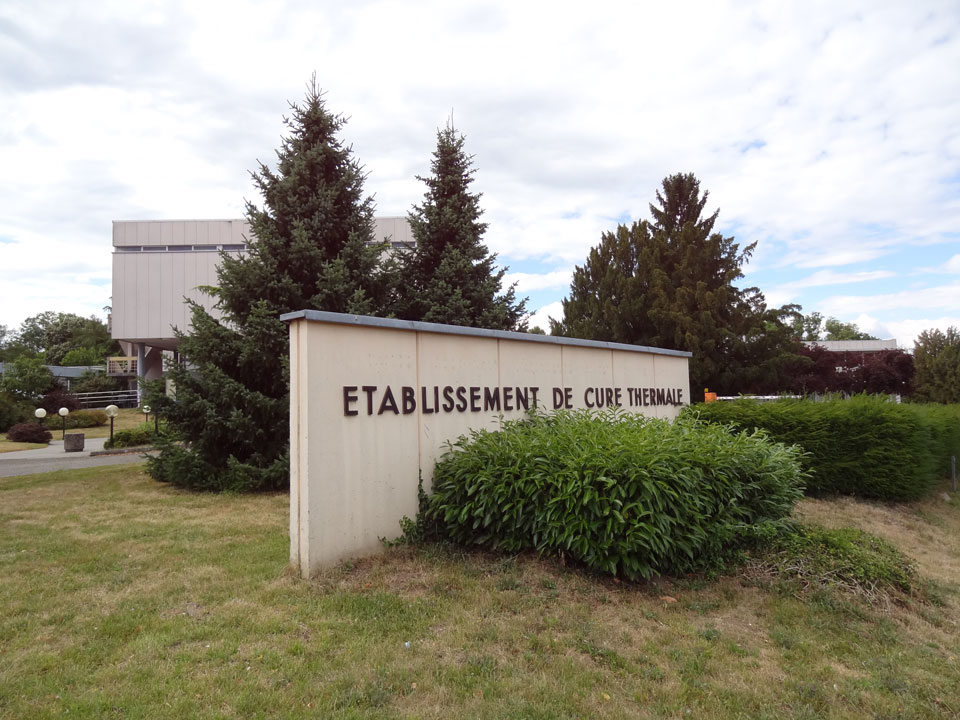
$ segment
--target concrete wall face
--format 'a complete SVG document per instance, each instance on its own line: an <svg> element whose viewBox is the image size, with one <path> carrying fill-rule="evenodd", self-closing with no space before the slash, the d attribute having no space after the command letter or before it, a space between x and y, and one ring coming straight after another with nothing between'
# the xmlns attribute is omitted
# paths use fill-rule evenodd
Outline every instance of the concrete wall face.
<svg viewBox="0 0 960 720"><path fill-rule="evenodd" d="M291 374L291 561L305 577L343 560L381 551L380 537L397 537L402 516L416 516L418 474L429 489L434 464L445 450L445 444L472 429L499 427L499 417L516 418L535 405L542 409L600 407L617 404L629 411L672 419L689 400L688 354L580 341L568 344L540 336L459 329L421 323L375 320L378 326L362 324L371 319L314 312L285 315L290 322Z"/></svg>
<svg viewBox="0 0 960 720"><path fill-rule="evenodd" d="M171 350L177 346L172 328L187 332L190 328L190 310L184 299L192 300L203 307L215 318L221 318L213 297L199 288L218 285L217 271L221 250L239 255L252 236L249 223L243 219L224 220L184 220L114 221L113 226L113 300L111 332L114 339L141 342ZM379 241L389 238L394 243L412 243L409 225L404 217L375 218L375 238Z"/></svg>
<svg viewBox="0 0 960 720"><path fill-rule="evenodd" d="M118 221L113 223L113 302L111 331L114 338L135 341L146 341L155 346L170 349L175 347L173 328L190 331L190 310L184 299L196 301L215 317L221 317L214 305L214 298L199 288L218 285L217 272L221 250L239 254L250 236L249 224L243 220L189 220L185 221Z"/></svg>

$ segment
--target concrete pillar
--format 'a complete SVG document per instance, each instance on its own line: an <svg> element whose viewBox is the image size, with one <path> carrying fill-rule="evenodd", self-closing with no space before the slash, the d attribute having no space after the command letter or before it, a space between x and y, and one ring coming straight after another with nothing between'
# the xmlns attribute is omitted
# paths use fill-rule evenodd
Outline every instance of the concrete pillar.
<svg viewBox="0 0 960 720"><path fill-rule="evenodd" d="M142 382L145 378L146 368L146 344L141 342L136 344L137 352L137 374L138 378L137 391L137 395L138 405L142 405Z"/></svg>

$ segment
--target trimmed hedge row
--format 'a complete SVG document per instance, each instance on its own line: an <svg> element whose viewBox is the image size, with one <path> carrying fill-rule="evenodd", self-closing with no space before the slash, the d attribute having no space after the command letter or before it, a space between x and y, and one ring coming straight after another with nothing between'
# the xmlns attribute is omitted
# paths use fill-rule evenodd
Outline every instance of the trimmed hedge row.
<svg viewBox="0 0 960 720"><path fill-rule="evenodd" d="M109 419L105 411L101 410L78 410L70 413L66 418L66 429L78 429L102 426L106 425ZM47 427L53 429L59 429L63 427L63 418L55 413L50 413L43 420L43 424Z"/></svg>
<svg viewBox="0 0 960 720"><path fill-rule="evenodd" d="M774 440L801 446L805 452L803 462L810 475L806 490L811 495L846 494L875 499L898 501L917 499L930 491L949 468L949 457L960 445L960 408L953 406L900 405L880 397L860 395L850 399L819 402L808 400L783 400L771 402L757 402L749 399L699 405L684 411L706 421L732 425L745 430L764 429Z"/></svg>
<svg viewBox="0 0 960 720"><path fill-rule="evenodd" d="M951 455L960 459L960 405L922 404L911 404L904 407L909 411L918 415L921 421L929 426L931 433L931 448L936 464L935 471L940 478L949 476L951 469Z"/></svg>
<svg viewBox="0 0 960 720"><path fill-rule="evenodd" d="M527 549L570 556L594 569L632 579L715 567L736 544L770 532L789 514L802 493L803 474L799 460L801 450L769 441L762 432L733 432L727 427L706 424L689 417L672 423L613 411L597 414L579 410L504 422L501 431L474 431L453 443L435 467L432 492L423 511L426 527L455 542L513 552Z"/></svg>

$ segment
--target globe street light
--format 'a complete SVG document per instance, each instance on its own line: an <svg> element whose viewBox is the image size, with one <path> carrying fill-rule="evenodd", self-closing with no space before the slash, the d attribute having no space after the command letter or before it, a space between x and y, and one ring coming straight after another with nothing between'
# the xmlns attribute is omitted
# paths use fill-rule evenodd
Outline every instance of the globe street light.
<svg viewBox="0 0 960 720"><path fill-rule="evenodd" d="M62 406L57 413L62 417L62 440L66 441L65 440L66 419L69 412L68 408Z"/></svg>
<svg viewBox="0 0 960 720"><path fill-rule="evenodd" d="M147 405L142 406L142 410L145 414L148 422L149 420L149 416L152 410L151 406ZM154 413L155 421L155 435L157 435L159 431L158 426L159 417L158 413Z"/></svg>
<svg viewBox="0 0 960 720"><path fill-rule="evenodd" d="M114 422L115 418L118 414L118 406L111 404L106 407L105 410L106 413L110 419L110 437L109 444L112 448L113 443L114 429Z"/></svg>
<svg viewBox="0 0 960 720"><path fill-rule="evenodd" d="M40 420L44 419L47 413L44 408L37 408L34 413L35 417Z"/></svg>

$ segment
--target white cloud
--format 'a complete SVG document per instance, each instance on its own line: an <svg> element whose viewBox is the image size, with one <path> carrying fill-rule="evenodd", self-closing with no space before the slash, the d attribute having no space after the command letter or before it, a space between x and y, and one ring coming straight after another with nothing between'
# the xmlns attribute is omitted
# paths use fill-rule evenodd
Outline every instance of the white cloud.
<svg viewBox="0 0 960 720"><path fill-rule="evenodd" d="M947 285L923 288L910 289L892 293L860 296L842 295L828 297L819 304L823 313L840 317L846 317L861 313L875 313L881 311L901 310L907 308L923 310L956 308L960 297L960 282Z"/></svg>
<svg viewBox="0 0 960 720"><path fill-rule="evenodd" d="M503 284L506 288L514 283L517 284L517 292L521 294L543 289L569 289L572 273L571 269L540 274L530 273L508 273L504 276Z"/></svg>
<svg viewBox="0 0 960 720"><path fill-rule="evenodd" d="M559 321L563 319L564 315L562 303L558 301L542 307L533 314L528 321L529 327L538 327L549 333L550 331L550 318Z"/></svg>
<svg viewBox="0 0 960 720"><path fill-rule="evenodd" d="M888 321L885 325L888 331L885 336L897 338L899 348L912 352L916 338L925 330L938 329L945 331L949 327L960 328L960 314L950 316L941 316L933 318L923 317L897 321Z"/></svg>
<svg viewBox="0 0 960 720"><path fill-rule="evenodd" d="M78 12L67 3L7 0L0 11L0 250L0 322L14 324L61 301L60 288L89 304L90 288L49 266L70 262L97 279L110 272L111 219L240 216L244 198L259 201L247 176L257 160L273 161L288 100L298 101L313 69L332 109L351 118L341 134L369 173L367 187L382 214L404 214L425 189L413 176L427 174L436 131L452 111L475 159L489 246L506 266L525 262L517 280L561 297L568 286L556 268L578 264L619 219L644 219L662 177L672 172L696 171L724 230L742 244L760 242L749 269L752 283L766 268L820 269L799 282L764 290L772 304L781 297L807 304L810 288L880 279L876 260L913 247L955 242L960 220L960 131L960 74L944 70L960 66L960 5L932 0L909 3L761 3L642 4L597 0L587 14L560 12L545 3L492 2L466 8L433 0L402 5L380 1L349 3L100 2ZM844 292L829 300L841 318L868 311L889 326L893 308L872 307ZM898 312L927 318L932 293L912 291L894 295ZM960 298L937 299L946 314L960 314ZM954 254L946 270L960 273L960 256ZM909 259L895 268L904 277L914 267Z"/></svg>

